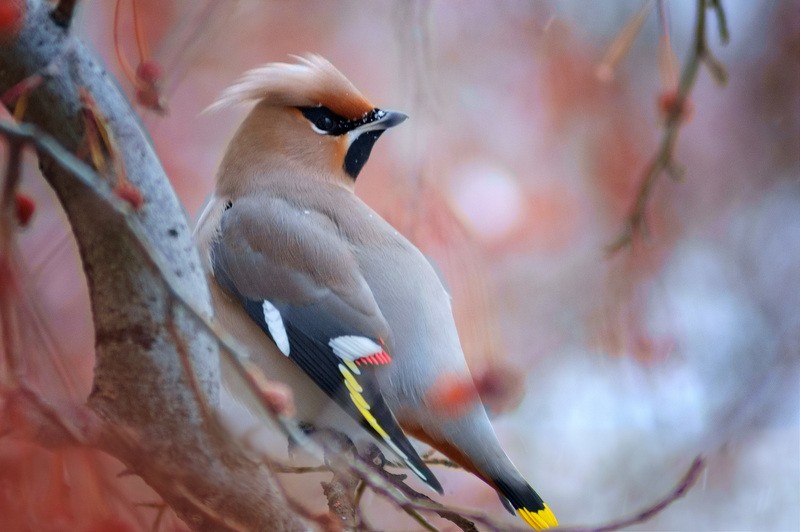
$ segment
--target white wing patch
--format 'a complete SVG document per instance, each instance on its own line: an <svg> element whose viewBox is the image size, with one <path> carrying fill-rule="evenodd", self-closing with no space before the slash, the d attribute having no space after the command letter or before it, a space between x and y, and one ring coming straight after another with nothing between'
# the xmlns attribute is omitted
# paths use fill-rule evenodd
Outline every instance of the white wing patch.
<svg viewBox="0 0 800 532"><path fill-rule="evenodd" d="M290 346L286 330L282 318L278 309L267 300L264 300L262 306L264 319L267 325L269 332L279 349L284 355L289 356L290 352Z"/></svg>
<svg viewBox="0 0 800 532"><path fill-rule="evenodd" d="M383 350L381 346L372 340L362 336L347 335L334 338L329 341L329 345L336 356L343 360L352 362L360 358L381 353Z"/></svg>

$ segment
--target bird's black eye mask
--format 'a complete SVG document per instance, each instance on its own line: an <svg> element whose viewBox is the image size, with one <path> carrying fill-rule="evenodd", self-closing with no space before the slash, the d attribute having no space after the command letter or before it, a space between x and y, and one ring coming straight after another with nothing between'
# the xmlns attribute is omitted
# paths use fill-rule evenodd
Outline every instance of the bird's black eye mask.
<svg viewBox="0 0 800 532"><path fill-rule="evenodd" d="M337 136L342 135L356 128L379 119L385 115L385 111L374 109L363 116L359 119L354 120L343 117L335 113L326 107L322 106L316 106L314 107L297 107L308 121L309 120L316 131L321 134L333 135Z"/></svg>

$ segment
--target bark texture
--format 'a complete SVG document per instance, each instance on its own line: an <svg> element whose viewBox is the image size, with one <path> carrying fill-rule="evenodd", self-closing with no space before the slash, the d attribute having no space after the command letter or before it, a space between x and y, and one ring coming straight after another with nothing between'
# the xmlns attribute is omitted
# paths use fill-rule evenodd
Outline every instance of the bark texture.
<svg viewBox="0 0 800 532"><path fill-rule="evenodd" d="M111 186L94 174L94 182L81 181L56 158L40 155L43 174L57 194L67 214L77 241L89 287L96 338L95 383L87 404L104 422L93 443L115 456L148 482L193 529L296 530L308 528L287 506L281 491L266 467L252 460L206 414L200 393L212 408L218 401L220 377L217 339L174 297L174 293L206 316L212 312L208 288L192 240L187 218L136 115L114 79L84 45L51 17L52 4L42 0L28 0L25 24L18 36L0 45L0 94L29 76L48 71L44 84L30 92L25 119L56 139L69 153L79 153L85 143L80 91L83 87L95 99L100 115L112 134L130 180L145 197L142 209L123 214L109 202ZM143 253L140 241L144 240L152 258Z"/></svg>

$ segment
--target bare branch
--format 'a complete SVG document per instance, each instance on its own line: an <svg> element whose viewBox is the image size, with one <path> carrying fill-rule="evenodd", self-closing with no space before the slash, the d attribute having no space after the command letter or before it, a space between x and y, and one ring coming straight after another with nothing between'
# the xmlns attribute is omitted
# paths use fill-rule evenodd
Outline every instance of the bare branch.
<svg viewBox="0 0 800 532"><path fill-rule="evenodd" d="M324 494L328 501L328 506L331 513L336 516L339 524L346 530L356 530L359 525L359 520L355 502L355 497L358 486L360 482L358 478L348 472L340 472L335 473L331 481L321 483Z"/></svg>
<svg viewBox="0 0 800 532"><path fill-rule="evenodd" d="M437 459L435 458L424 459L424 463L428 465L436 465L456 469L464 469L460 465L450 459L444 458Z"/></svg>
<svg viewBox="0 0 800 532"><path fill-rule="evenodd" d="M663 498L658 501L647 508L630 517L597 527L579 528L569 528L561 529L565 532L611 532L623 529L634 525L641 524L649 520L662 511L674 502L685 495L697 480L705 465L703 457L697 456L688 469L672 491Z"/></svg>
<svg viewBox="0 0 800 532"><path fill-rule="evenodd" d="M693 46L683 70L677 91L661 101L665 104L666 119L663 136L657 152L645 168L633 204L628 213L624 227L620 235L606 248L608 253L612 254L630 245L636 236L646 232L646 213L647 205L658 177L666 170L672 176L677 165L674 161L674 151L679 131L686 118L689 105L689 96L694 86L701 64L705 64L717 82L724 84L728 78L724 67L713 55L707 45L707 35L706 12L707 8L713 8L717 14L723 43L727 42L728 34L724 11L719 0L697 0L697 16Z"/></svg>
<svg viewBox="0 0 800 532"><path fill-rule="evenodd" d="M197 390L213 405L217 403L220 378L217 341L204 323L199 323L194 314L211 315L210 297L183 211L133 111L110 77L79 41L69 36L51 20L49 2L28 0L25 24L13 41L0 48L0 93L47 68L55 58L64 55L64 65L30 94L25 118L55 137L47 140L30 127L3 126L3 135L33 143L39 150L44 175L58 195L72 224L89 284L96 334L96 375L89 406L109 425L93 442L117 457L148 482L191 527L206 529L230 529L233 521L248 529L303 529L307 526L287 508L280 490L266 467L255 463L204 414ZM82 143L83 131L80 115L79 86L92 95L117 144L131 181L145 197L142 209L133 213L86 166L71 157ZM193 389L173 337L177 334L185 343L185 353L197 381ZM166 326L173 292L180 294L181 305L174 308L173 330Z"/></svg>
<svg viewBox="0 0 800 532"><path fill-rule="evenodd" d="M710 0L710 7L714 10L717 20L719 34L722 44L726 44L729 42L730 38L726 15L722 5L721 0Z"/></svg>

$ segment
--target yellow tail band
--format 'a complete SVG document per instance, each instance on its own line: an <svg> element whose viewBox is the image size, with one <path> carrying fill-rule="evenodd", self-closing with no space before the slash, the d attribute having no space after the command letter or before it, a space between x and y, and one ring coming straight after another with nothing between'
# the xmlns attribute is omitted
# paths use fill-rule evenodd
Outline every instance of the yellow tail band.
<svg viewBox="0 0 800 532"><path fill-rule="evenodd" d="M525 508L518 508L517 511L519 515L528 525L537 530L540 530L558 526L558 521L553 513L546 504L541 510L536 511L532 511Z"/></svg>

